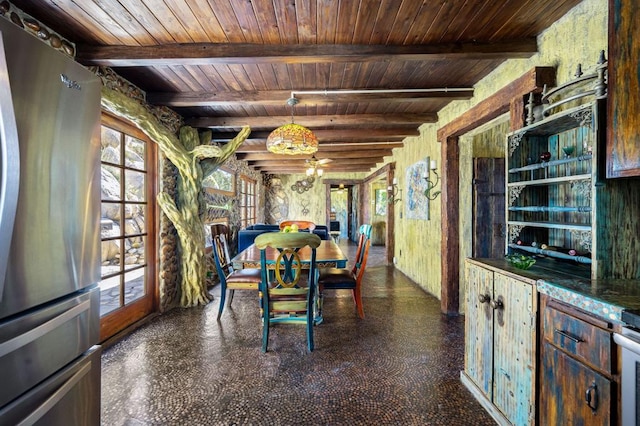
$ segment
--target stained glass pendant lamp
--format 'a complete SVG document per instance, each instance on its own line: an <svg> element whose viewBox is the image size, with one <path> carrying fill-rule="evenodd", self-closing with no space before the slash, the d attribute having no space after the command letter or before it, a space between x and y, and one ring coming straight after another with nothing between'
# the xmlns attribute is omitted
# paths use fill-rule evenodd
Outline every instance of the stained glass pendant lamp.
<svg viewBox="0 0 640 426"><path fill-rule="evenodd" d="M293 108L299 101L294 97L287 99L287 104L291 106L291 123L280 126L271 132L267 139L266 146L268 151L277 154L299 155L302 154L314 154L318 149L318 140L311 130L303 126L294 123L293 116Z"/></svg>

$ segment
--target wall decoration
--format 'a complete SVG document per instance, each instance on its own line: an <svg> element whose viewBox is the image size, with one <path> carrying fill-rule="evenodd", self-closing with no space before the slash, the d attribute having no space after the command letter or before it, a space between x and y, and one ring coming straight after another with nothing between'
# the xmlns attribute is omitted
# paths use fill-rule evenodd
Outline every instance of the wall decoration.
<svg viewBox="0 0 640 426"><path fill-rule="evenodd" d="M420 161L406 168L406 194L405 198L406 202L406 219L414 219L429 220L429 201L424 193L427 187L426 181L422 178L429 166L425 161Z"/></svg>
<svg viewBox="0 0 640 426"><path fill-rule="evenodd" d="M310 201L307 199L303 199L299 201L302 207L302 211L301 209L303 215L306 216L308 215L310 211L309 208Z"/></svg>
<svg viewBox="0 0 640 426"><path fill-rule="evenodd" d="M315 178L312 176L310 176L298 181L293 185L291 186L291 190L300 194L301 194L309 190L313 187L313 185Z"/></svg>
<svg viewBox="0 0 640 426"><path fill-rule="evenodd" d="M387 198L387 189L375 189L375 214L381 216L385 216L387 213L387 207L388 203Z"/></svg>

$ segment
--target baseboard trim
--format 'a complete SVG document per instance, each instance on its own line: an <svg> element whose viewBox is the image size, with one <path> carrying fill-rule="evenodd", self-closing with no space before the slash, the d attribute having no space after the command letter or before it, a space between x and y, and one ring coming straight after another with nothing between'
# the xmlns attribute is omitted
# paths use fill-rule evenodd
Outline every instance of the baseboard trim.
<svg viewBox="0 0 640 426"><path fill-rule="evenodd" d="M486 396L475 384L467 374L463 370L460 373L460 379L462 383L472 394L475 398L481 405L491 416L498 424L504 426L509 426L513 424L495 407L492 402L488 400Z"/></svg>

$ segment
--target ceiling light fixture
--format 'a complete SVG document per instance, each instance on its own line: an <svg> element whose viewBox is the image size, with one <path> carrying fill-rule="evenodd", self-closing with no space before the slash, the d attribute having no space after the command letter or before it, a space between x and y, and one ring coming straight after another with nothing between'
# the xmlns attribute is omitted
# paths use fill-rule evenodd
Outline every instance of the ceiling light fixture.
<svg viewBox="0 0 640 426"><path fill-rule="evenodd" d="M319 168L315 166L312 166L306 169L306 175L309 176L313 176L322 177L323 173L323 169Z"/></svg>
<svg viewBox="0 0 640 426"><path fill-rule="evenodd" d="M287 100L287 104L291 107L291 123L279 127L272 131L267 139L266 146L268 151L277 154L299 155L302 154L314 154L318 149L318 140L311 130L303 126L294 123L294 107L299 101L293 96Z"/></svg>

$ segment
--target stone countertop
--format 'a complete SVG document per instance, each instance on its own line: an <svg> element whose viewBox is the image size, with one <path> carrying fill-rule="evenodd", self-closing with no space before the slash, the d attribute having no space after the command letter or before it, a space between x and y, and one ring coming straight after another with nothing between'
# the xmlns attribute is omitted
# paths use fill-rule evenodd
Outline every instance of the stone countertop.
<svg viewBox="0 0 640 426"><path fill-rule="evenodd" d="M537 282L537 292L548 295L556 299L616 323L622 323L621 316L622 311L626 309L640 309L640 280L619 280L607 279L595 280L575 278L573 279L560 278L556 279L542 279Z"/></svg>
<svg viewBox="0 0 640 426"><path fill-rule="evenodd" d="M640 310L640 280L601 279L596 281L588 278L584 272L577 268L573 271L570 267L567 274L553 270L553 266L544 262L535 263L529 270L518 270L503 259L468 259L471 263L483 266L520 277L525 281L535 280L537 291L573 306L618 324L622 324L621 315L622 311L626 309Z"/></svg>

